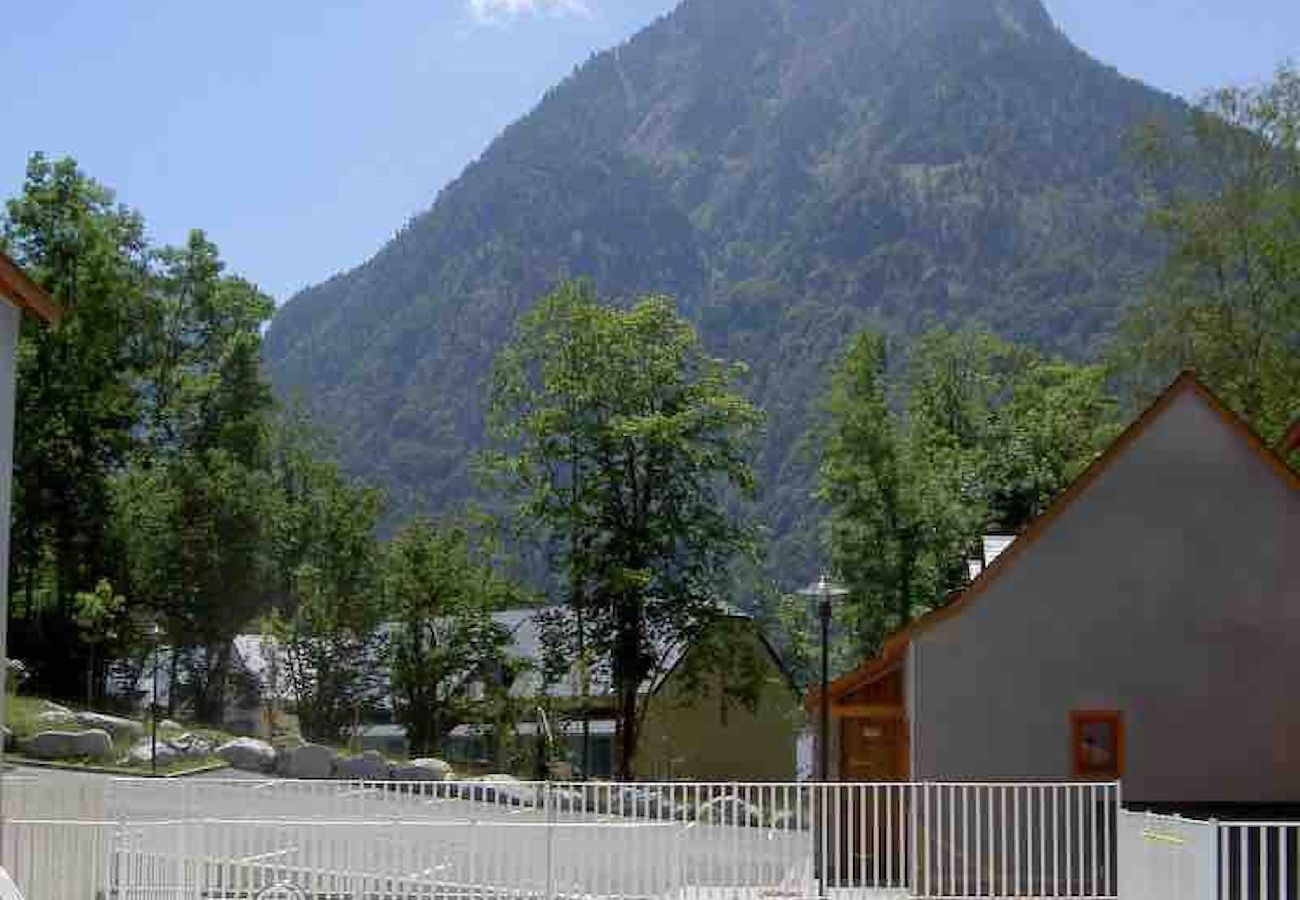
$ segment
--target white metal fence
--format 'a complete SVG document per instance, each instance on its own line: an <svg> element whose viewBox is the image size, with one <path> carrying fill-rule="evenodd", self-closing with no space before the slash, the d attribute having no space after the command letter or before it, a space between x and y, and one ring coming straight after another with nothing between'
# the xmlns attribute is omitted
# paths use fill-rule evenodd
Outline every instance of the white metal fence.
<svg viewBox="0 0 1300 900"><path fill-rule="evenodd" d="M252 899L278 885L303 897L378 900L421 897L586 900L774 900L820 896L1005 897L1116 898L1119 786L1111 784L653 784L477 782L355 783L266 780L165 782L126 779L92 782L68 793L42 780L6 790L2 858L31 900Z"/></svg>
<svg viewBox="0 0 1300 900"><path fill-rule="evenodd" d="M1199 820L1126 811L1119 815L1121 837L1119 862L1121 867L1120 897L1130 900L1296 900L1300 895L1300 881L1298 876L1300 823Z"/></svg>
<svg viewBox="0 0 1300 900"><path fill-rule="evenodd" d="M1298 859L1297 842L1300 837L1300 822L1221 822L1217 824L1219 834L1219 870L1220 900L1295 900L1300 893L1300 875L1297 871Z"/></svg>

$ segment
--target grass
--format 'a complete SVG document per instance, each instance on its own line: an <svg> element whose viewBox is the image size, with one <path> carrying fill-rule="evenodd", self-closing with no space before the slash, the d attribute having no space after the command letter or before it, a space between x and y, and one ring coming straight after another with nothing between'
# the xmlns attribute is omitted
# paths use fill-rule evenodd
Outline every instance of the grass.
<svg viewBox="0 0 1300 900"><path fill-rule="evenodd" d="M44 730L83 732L91 729L75 722L43 723L39 721L39 715L56 705L43 698L11 694L6 700L5 723L11 730L17 742ZM127 756L137 740L127 736L114 738L111 756L106 759L31 760L35 764L58 768L83 769L127 775L151 774L150 763L123 765L117 762ZM160 725L158 735L160 743L187 733L198 736L218 745L230 739L231 735L221 731L204 727L173 727ZM211 769L225 763L215 754L201 757L187 757L159 766L159 774L170 774L197 769ZM16 759L26 759L19 749L6 754ZM149 736L149 721L137 719L145 730L145 737Z"/></svg>

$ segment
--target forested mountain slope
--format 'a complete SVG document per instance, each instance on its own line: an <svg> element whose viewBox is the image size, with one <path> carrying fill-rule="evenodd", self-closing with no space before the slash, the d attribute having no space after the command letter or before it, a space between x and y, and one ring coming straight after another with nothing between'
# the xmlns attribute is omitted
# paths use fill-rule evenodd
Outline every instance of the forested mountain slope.
<svg viewBox="0 0 1300 900"><path fill-rule="evenodd" d="M1178 103L1086 57L1056 29L1038 0L687 0L623 45L594 57L513 125L370 261L292 298L277 314L264 345L274 381L282 396L301 396L319 421L336 431L344 465L388 490L396 515L439 511L471 493L467 464L482 438L484 379L520 312L563 276L589 276L603 295L673 294L716 352L751 364L749 391L770 417L760 468L765 486L761 521L779 534L791 533L809 505L812 469L797 447L827 367L852 331L869 323L898 333L941 322L982 322L1011 337L1078 356L1105 335L1158 257L1143 230L1139 183L1126 154L1125 132L1149 116L1179 115Z"/></svg>

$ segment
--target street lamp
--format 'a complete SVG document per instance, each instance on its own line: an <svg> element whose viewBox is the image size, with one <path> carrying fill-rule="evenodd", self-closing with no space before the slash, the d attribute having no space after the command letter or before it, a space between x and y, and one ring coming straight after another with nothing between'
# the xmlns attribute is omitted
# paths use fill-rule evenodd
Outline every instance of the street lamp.
<svg viewBox="0 0 1300 900"><path fill-rule="evenodd" d="M151 707L151 774L157 775L157 744L159 707L158 702L159 657L160 639L162 630L158 623L151 623L150 633L153 641L153 665Z"/></svg>
<svg viewBox="0 0 1300 900"><path fill-rule="evenodd" d="M818 779L824 782L829 780L829 698L828 694L829 670L829 632L832 610L832 599L848 594L848 590L832 581L824 571L816 582L800 590L801 595L817 598L820 624L821 652L820 730L819 739L819 762Z"/></svg>

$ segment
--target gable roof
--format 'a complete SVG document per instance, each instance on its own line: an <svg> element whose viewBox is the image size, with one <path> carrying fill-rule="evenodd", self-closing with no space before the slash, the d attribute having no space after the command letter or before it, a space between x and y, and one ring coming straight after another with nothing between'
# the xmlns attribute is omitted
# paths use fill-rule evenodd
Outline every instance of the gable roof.
<svg viewBox="0 0 1300 900"><path fill-rule="evenodd" d="M1300 450L1300 418L1297 418L1282 437L1277 446L1277 451L1279 455L1285 459L1291 454Z"/></svg>
<svg viewBox="0 0 1300 900"><path fill-rule="evenodd" d="M1300 475L1239 416L1226 407L1220 399L1188 370L1182 372L1048 507L1026 527L1022 534L1013 542L964 589L956 593L951 601L918 618L886 639L879 655L829 685L828 694L833 698L883 677L901 663L905 649L913 637L962 612L987 591L1128 449L1178 398L1190 393L1216 414L1225 425L1292 490L1300 491ZM821 693L815 686L808 694L810 703Z"/></svg>
<svg viewBox="0 0 1300 900"><path fill-rule="evenodd" d="M47 322L57 322L63 313L57 303L43 290L6 254L0 251L0 296L8 300L20 308L28 310Z"/></svg>
<svg viewBox="0 0 1300 900"><path fill-rule="evenodd" d="M510 634L506 652L511 656L534 664L533 668L514 681L509 692L514 697L534 697L543 693L554 698L576 698L581 694L576 662L565 675L550 683L544 683L540 668L545 652L545 618L550 617L567 617L572 614L564 607L547 607L510 609L492 613L493 619ZM654 694L679 667L691 647L683 641L671 642L658 637L652 641L658 664L655 677L641 686L641 694ZM793 680L768 638L749 615L729 605L718 603L718 621L741 621L751 624L762 646L783 676L793 687ZM589 672L588 698L596 699L612 697L613 689L612 680L606 666L596 665Z"/></svg>

